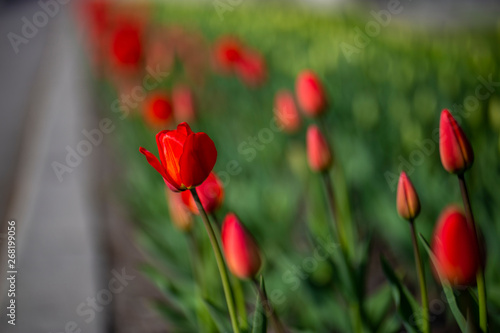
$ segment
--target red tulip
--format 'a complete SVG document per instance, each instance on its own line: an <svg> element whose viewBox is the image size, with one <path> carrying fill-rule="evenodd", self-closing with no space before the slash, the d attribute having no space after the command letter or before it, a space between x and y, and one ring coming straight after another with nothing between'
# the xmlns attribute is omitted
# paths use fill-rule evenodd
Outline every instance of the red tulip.
<svg viewBox="0 0 500 333"><path fill-rule="evenodd" d="M315 73L310 70L305 70L299 74L296 83L296 91L298 102L300 106L306 115L313 117L317 116L323 112L326 108L327 104L326 98L324 93L322 85Z"/></svg>
<svg viewBox="0 0 500 333"><path fill-rule="evenodd" d="M243 47L239 40L233 37L226 36L219 39L216 43L214 49L214 56L216 64L219 68L226 72L232 71L236 63L242 59Z"/></svg>
<svg viewBox="0 0 500 333"><path fill-rule="evenodd" d="M192 93L190 89L185 86L179 85L174 88L172 92L173 110L175 117L179 121L193 121L195 118L195 107Z"/></svg>
<svg viewBox="0 0 500 333"><path fill-rule="evenodd" d="M437 225L434 231L432 243L432 249L437 260L435 269L454 286L467 286L474 285L478 271L480 267L479 251L474 231L458 207L450 206L443 211L438 220Z"/></svg>
<svg viewBox="0 0 500 333"><path fill-rule="evenodd" d="M448 110L444 109L441 114L440 123L440 140L439 144L441 160L443 166L448 172L458 174L462 173L473 165L474 157L473 150L465 134Z"/></svg>
<svg viewBox="0 0 500 333"><path fill-rule="evenodd" d="M240 222L235 214L231 213L224 218L221 235L224 253L229 270L236 276L243 279L255 277L259 270L262 262L259 249L251 235L249 233Z"/></svg>
<svg viewBox="0 0 500 333"><path fill-rule="evenodd" d="M197 188L197 192L201 201L203 207L208 214L214 211L220 207L223 201L224 195L224 189L220 180L212 171L205 181ZM187 208L193 213L199 215L199 212L197 208L196 203L192 195L189 191L184 191L186 192L182 192L182 200Z"/></svg>
<svg viewBox="0 0 500 333"><path fill-rule="evenodd" d="M184 204L182 199L181 194L188 193L187 191L179 193L166 190L167 203L169 207L169 211L173 224L179 229L183 231L188 231L192 228L193 224L193 219L191 214L187 207Z"/></svg>
<svg viewBox="0 0 500 333"><path fill-rule="evenodd" d="M420 211L420 204L418 196L410 180L407 176L403 170L400 175L397 192L397 210L399 215L403 218L407 220L412 220L417 217Z"/></svg>
<svg viewBox="0 0 500 333"><path fill-rule="evenodd" d="M332 155L328 144L325 138L318 127L315 125L310 125L307 132L307 148L309 164L311 169L318 172L327 170L331 166L332 160Z"/></svg>
<svg viewBox="0 0 500 333"><path fill-rule="evenodd" d="M266 71L264 59L257 53L252 51L245 51L242 55L240 60L235 63L236 72L242 81L247 85L251 87L257 86L263 83L266 77Z"/></svg>
<svg viewBox="0 0 500 333"><path fill-rule="evenodd" d="M137 69L142 57L142 33L140 25L132 21L123 22L117 26L117 28L112 32L111 43L112 60L117 67L123 69Z"/></svg>
<svg viewBox="0 0 500 333"><path fill-rule="evenodd" d="M276 119L279 126L283 128L286 132L292 133L296 132L300 127L301 123L301 119L296 107L295 103L294 98L291 92L283 90L278 92L275 97L275 101L274 108Z"/></svg>
<svg viewBox="0 0 500 333"><path fill-rule="evenodd" d="M147 97L143 105L143 114L146 121L151 127L155 128L162 127L166 127L172 118L172 105L169 98L165 93L161 92L156 92Z"/></svg>
<svg viewBox="0 0 500 333"><path fill-rule="evenodd" d="M160 161L151 153L142 147L140 147L140 152L146 156L147 160L162 176L167 186L174 191L182 191L193 188L201 184L208 176L214 167L217 157L217 151L213 142L207 134L202 132L197 133L193 133L188 124L184 122L178 125L176 130L165 130L161 131L156 135L156 139L160 157Z"/></svg>

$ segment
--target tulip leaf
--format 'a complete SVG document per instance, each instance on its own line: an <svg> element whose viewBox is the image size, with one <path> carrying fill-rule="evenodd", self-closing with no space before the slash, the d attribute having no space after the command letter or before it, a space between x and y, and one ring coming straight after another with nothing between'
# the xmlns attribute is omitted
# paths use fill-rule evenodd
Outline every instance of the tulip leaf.
<svg viewBox="0 0 500 333"><path fill-rule="evenodd" d="M377 331L379 327L383 324L384 320L391 305L392 296L391 295L391 287L389 284L385 284L377 290L365 300L365 307L366 311L370 318L373 325L373 331Z"/></svg>
<svg viewBox="0 0 500 333"><path fill-rule="evenodd" d="M267 329L267 318L263 304L263 302L258 292L257 293L257 301L255 309L253 322L252 333L266 333ZM260 277L260 287L263 292L266 293L265 285L264 280L262 274Z"/></svg>
<svg viewBox="0 0 500 333"><path fill-rule="evenodd" d="M458 307L456 299L452 288L448 280L441 275L437 269L436 271L438 274L446 297L452 313L459 327L462 332L467 332L467 322L463 315ZM421 233L419 235L420 240L428 254L435 267L438 265L437 260L428 243Z"/></svg>
<svg viewBox="0 0 500 333"><path fill-rule="evenodd" d="M227 333L232 332L232 329L228 313L212 302L210 300L204 299L204 303L206 306L210 314L218 329L221 333Z"/></svg>
<svg viewBox="0 0 500 333"><path fill-rule="evenodd" d="M393 297L397 308L398 314L408 332L416 333L420 330L415 324L415 318L417 314L421 311L420 308L409 292L406 292L404 287L394 271L386 260L382 255L381 257L381 262L383 270L391 286L392 290Z"/></svg>
<svg viewBox="0 0 500 333"><path fill-rule="evenodd" d="M166 320L169 322L172 322L175 327L172 331L179 332L192 332L197 329L192 323L186 316L165 302L160 300L152 300L151 303L152 307Z"/></svg>

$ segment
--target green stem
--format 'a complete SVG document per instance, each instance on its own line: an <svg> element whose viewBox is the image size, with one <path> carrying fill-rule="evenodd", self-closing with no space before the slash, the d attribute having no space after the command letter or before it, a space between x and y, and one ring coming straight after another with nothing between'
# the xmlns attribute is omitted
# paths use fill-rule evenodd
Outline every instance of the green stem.
<svg viewBox="0 0 500 333"><path fill-rule="evenodd" d="M252 278L252 280L261 300L264 309L266 313L266 316L271 317L272 322L276 333L284 333L288 332L281 322L275 311L273 309L265 291L261 288L259 283L256 278Z"/></svg>
<svg viewBox="0 0 500 333"><path fill-rule="evenodd" d="M346 247L345 237L342 237L339 229L340 220L336 201L332 183L330 176L327 171L322 172L322 176L326 191L328 204L332 214L333 218L333 222L332 229L336 240L340 242L341 248L343 253L345 255L347 246Z"/></svg>
<svg viewBox="0 0 500 333"><path fill-rule="evenodd" d="M482 258L482 249L480 245L477 228L472 211L468 192L464 176L464 174L459 174L458 178L466 215L468 222L472 227L474 231L476 240L478 247L478 259L480 263L480 268L476 276L478 293L479 307L480 328L484 332L488 332L487 315L487 297L485 280L484 271L485 264Z"/></svg>
<svg viewBox="0 0 500 333"><path fill-rule="evenodd" d="M217 239L207 215L202 205L199 197L197 193L196 188L190 190L196 203L198 210L203 221L209 237L216 260L222 283L227 304L231 321L232 326L234 333L238 333L240 332L237 320L237 317L231 288L227 272L222 253L219 246Z"/></svg>
<svg viewBox="0 0 500 333"><path fill-rule="evenodd" d="M429 310L427 290L424 272L423 266L419 249L416 236L414 221L410 220L410 224L414 255L415 257L415 262L417 270L419 280L421 296L422 307L423 315L423 333L429 333L430 331L429 314Z"/></svg>

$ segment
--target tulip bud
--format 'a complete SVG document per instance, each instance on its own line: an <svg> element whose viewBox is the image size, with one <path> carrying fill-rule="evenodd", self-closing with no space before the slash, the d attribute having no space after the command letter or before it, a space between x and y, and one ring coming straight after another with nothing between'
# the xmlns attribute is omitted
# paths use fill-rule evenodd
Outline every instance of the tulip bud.
<svg viewBox="0 0 500 333"><path fill-rule="evenodd" d="M316 125L310 125L307 132L307 148L309 164L311 169L318 172L327 170L331 166L332 162L332 155L328 143L319 129Z"/></svg>
<svg viewBox="0 0 500 333"><path fill-rule="evenodd" d="M434 267L436 274L438 271L441 276L449 281L452 286L469 286L474 285L477 273L480 268L480 260L478 247L475 234L473 228L467 221L460 209L451 205L443 211L438 220L437 225L434 231L432 242L432 250L437 260Z"/></svg>
<svg viewBox="0 0 500 333"><path fill-rule="evenodd" d="M170 214L173 224L179 229L183 231L190 231L193 225L193 220L191 214L184 204L180 193L174 192L167 188L166 191L166 196Z"/></svg>
<svg viewBox="0 0 500 333"><path fill-rule="evenodd" d="M296 107L295 103L294 98L291 92L287 91L279 91L275 97L275 103L274 108L276 120L279 126L283 128L286 132L293 133L297 131L300 127L301 123L301 119Z"/></svg>
<svg viewBox="0 0 500 333"><path fill-rule="evenodd" d="M325 95L321 83L315 73L310 70L305 70L299 74L296 83L296 92L299 105L305 113L307 115L311 117L315 117L322 113L326 109L327 103Z"/></svg>
<svg viewBox="0 0 500 333"><path fill-rule="evenodd" d="M215 173L211 172L207 178L202 184L197 187L197 192L203 207L208 215L213 212L220 207L223 201L224 195L224 189L220 180ZM200 215L197 208L196 203L190 191L183 191L182 194L182 200L187 208L194 214Z"/></svg>
<svg viewBox="0 0 500 333"><path fill-rule="evenodd" d="M255 277L260 269L262 263L259 249L251 235L240 222L235 214L229 213L225 218L223 222L222 231L221 235L224 253L229 270L236 276L242 279Z"/></svg>
<svg viewBox="0 0 500 333"><path fill-rule="evenodd" d="M400 175L397 192L397 210L399 215L403 218L409 221L415 219L418 215L420 211L420 204L418 196L410 180L407 176L403 170Z"/></svg>
<svg viewBox="0 0 500 333"><path fill-rule="evenodd" d="M440 140L439 144L441 160L444 169L451 173L460 174L464 172L472 166L474 160L474 156L472 148L465 134L448 110L444 109L441 114L440 123Z"/></svg>
<svg viewBox="0 0 500 333"><path fill-rule="evenodd" d="M112 64L118 69L123 70L131 69L135 70L139 68L143 52L142 29L139 23L132 21L125 21L120 23L114 31L112 31L110 47Z"/></svg>
<svg viewBox="0 0 500 333"><path fill-rule="evenodd" d="M195 107L192 92L188 87L179 85L174 88L172 92L172 98L173 110L176 120L180 122L189 122L195 120Z"/></svg>
<svg viewBox="0 0 500 333"><path fill-rule="evenodd" d="M233 70L236 63L237 63L241 60L243 52L243 47L240 41L236 38L230 36L226 36L220 38L216 43L214 47L214 55L216 66L224 72L229 72Z"/></svg>
<svg viewBox="0 0 500 333"><path fill-rule="evenodd" d="M165 93L161 92L153 93L146 98L143 105L143 114L146 122L150 127L155 128L161 128L165 127L170 123L172 116L172 105L169 98Z"/></svg>
<svg viewBox="0 0 500 333"><path fill-rule="evenodd" d="M235 65L236 72L241 80L249 87L256 87L260 85L265 81L267 73L264 59L261 55L254 51L245 50L241 58Z"/></svg>

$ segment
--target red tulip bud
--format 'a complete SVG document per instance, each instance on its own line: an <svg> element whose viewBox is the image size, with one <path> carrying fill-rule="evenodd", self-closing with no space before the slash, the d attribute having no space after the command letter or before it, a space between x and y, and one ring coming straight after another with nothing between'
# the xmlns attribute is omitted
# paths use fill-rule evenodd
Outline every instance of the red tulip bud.
<svg viewBox="0 0 500 333"><path fill-rule="evenodd" d="M174 88L172 92L173 112L177 121L185 122L189 122L195 120L195 107L192 92L188 87L179 85Z"/></svg>
<svg viewBox="0 0 500 333"><path fill-rule="evenodd" d="M441 160L443 166L448 172L458 174L462 173L471 167L474 160L474 156L472 148L465 134L448 110L444 109L441 114L440 123L440 142L439 144Z"/></svg>
<svg viewBox="0 0 500 333"><path fill-rule="evenodd" d="M320 81L314 72L309 70L305 70L299 74L296 83L296 91L298 102L300 106L307 116L315 117L322 113L326 109L327 103L326 98Z"/></svg>
<svg viewBox="0 0 500 333"><path fill-rule="evenodd" d="M301 119L296 107L295 103L294 98L291 92L283 90L278 92L275 97L275 102L274 109L276 118L278 125L282 127L286 131L290 133L296 132L300 127L301 123Z"/></svg>
<svg viewBox="0 0 500 333"><path fill-rule="evenodd" d="M180 193L174 192L167 188L166 191L167 202L169 207L169 211L173 224L179 229L183 231L188 231L193 227L193 222L192 215L184 204ZM181 193L188 193L186 191Z"/></svg>
<svg viewBox="0 0 500 333"><path fill-rule="evenodd" d="M407 176L405 172L401 172L398 185L397 194L397 210L399 215L403 218L407 220L412 220L417 217L420 211L420 204L418 196L410 180Z"/></svg>
<svg viewBox="0 0 500 333"><path fill-rule="evenodd" d="M479 252L475 234L472 226L467 221L460 209L451 205L443 211L438 220L437 225L434 231L432 242L432 250L436 256L437 262L434 268L436 270L454 286L467 286L474 285L477 273L480 268L480 263Z"/></svg>
<svg viewBox="0 0 500 333"><path fill-rule="evenodd" d="M311 169L318 172L327 170L331 166L332 160L332 155L328 143L319 129L316 125L310 125L307 132L307 148L309 164Z"/></svg>
<svg viewBox="0 0 500 333"><path fill-rule="evenodd" d="M208 214L214 211L220 207L223 201L224 195L224 189L220 180L215 173L211 172L207 178L201 185L197 187L197 192L200 199L203 207ZM193 213L199 215L199 212L191 192L185 190L182 194L182 200L187 208Z"/></svg>
<svg viewBox="0 0 500 333"><path fill-rule="evenodd" d="M157 92L150 95L145 99L143 106L143 112L145 120L150 127L157 128L163 128L168 125L172 118L172 106L169 98L166 94L161 92Z"/></svg>
<svg viewBox="0 0 500 333"><path fill-rule="evenodd" d="M223 222L221 239L222 237L223 248L227 264L231 272L236 276L243 279L255 277L259 270L262 262L259 249L251 235L240 222L235 214L229 213L225 218Z"/></svg>

